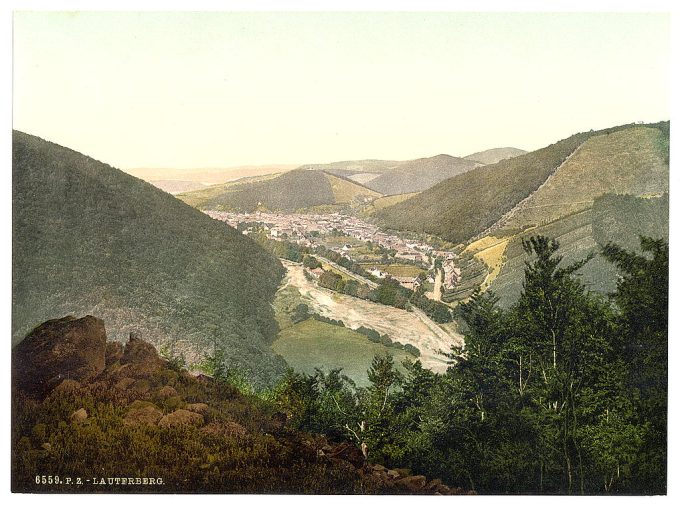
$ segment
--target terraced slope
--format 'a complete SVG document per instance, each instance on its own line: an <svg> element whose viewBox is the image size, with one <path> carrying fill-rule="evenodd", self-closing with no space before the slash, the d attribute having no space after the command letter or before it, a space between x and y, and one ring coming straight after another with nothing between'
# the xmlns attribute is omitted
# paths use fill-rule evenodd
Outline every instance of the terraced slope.
<svg viewBox="0 0 680 507"><path fill-rule="evenodd" d="M224 349L228 362L249 369L258 383L271 381L284 371L286 363L269 348L278 331L271 304L283 273L281 263L257 244L225 224L210 218L150 184L74 151L20 132L13 132L13 177L12 344L17 343L36 325L46 320L72 314L93 314L105 317L109 338L124 339L132 330L161 347L166 346L193 363L217 346Z"/></svg>
<svg viewBox="0 0 680 507"><path fill-rule="evenodd" d="M623 195L606 194L594 200L592 207L561 218L551 223L530 229L512 238L505 249L503 266L489 287L501 298L501 304L508 305L515 301L521 290L524 277L524 266L527 258L522 248L521 239L538 234L556 238L560 243L560 255L564 256L564 263L571 263L582 259L592 253L597 254L601 248L609 242L614 242L630 250L639 251L639 235L668 239L669 222L668 217L668 194L653 198L645 198ZM617 278L615 268L598 255L578 272L589 289L597 292L608 293L614 290Z"/></svg>

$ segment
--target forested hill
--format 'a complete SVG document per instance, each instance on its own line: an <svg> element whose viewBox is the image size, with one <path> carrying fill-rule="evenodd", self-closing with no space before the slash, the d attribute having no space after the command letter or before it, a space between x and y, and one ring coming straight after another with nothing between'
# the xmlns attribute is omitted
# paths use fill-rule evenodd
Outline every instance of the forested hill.
<svg viewBox="0 0 680 507"><path fill-rule="evenodd" d="M255 243L221 222L215 221L149 184L74 151L15 130L13 137L13 265L12 343L16 343L40 322L67 314L97 313L106 319L109 337L121 339L130 332L129 323L133 322L143 338L184 357L190 363L217 346L225 351L227 362L254 372L258 382L270 381L283 371L286 364L269 349L277 330L270 304L284 271L279 262Z"/></svg>
<svg viewBox="0 0 680 507"><path fill-rule="evenodd" d="M258 210L292 212L309 209L318 206L348 205L354 203L363 203L365 199L371 200L381 195L355 182L320 171L297 169L263 181L248 182L240 184L227 184L193 192L177 195L180 199L200 209L214 209L239 212L250 212Z"/></svg>
<svg viewBox="0 0 680 507"><path fill-rule="evenodd" d="M664 161L667 175L669 122L641 126L625 125L603 130L576 134L544 148L490 165L480 167L446 180L431 188L407 200L380 210L375 215L377 222L388 228L436 235L456 243L465 241L481 233L494 224L519 203L541 187L556 169L587 140L599 136L605 136L603 143L609 142L608 135L629 129L641 129L658 133L645 149L651 156L655 168L658 160ZM599 160L580 170L595 179L607 166L607 160ZM625 169L635 173L634 180L644 179L649 167L644 161ZM604 193L616 187L613 182L608 182L600 192ZM611 136L611 142L618 142L619 136ZM591 202L596 196L590 194L585 198ZM651 176L664 173L655 169ZM612 172L611 177L618 177L618 173ZM628 193L627 187L620 192Z"/></svg>
<svg viewBox="0 0 680 507"><path fill-rule="evenodd" d="M446 179L465 172L479 165L474 161L442 154L433 157L417 159L401 163L398 167L384 173L366 183L371 188L386 195L392 195L423 191Z"/></svg>

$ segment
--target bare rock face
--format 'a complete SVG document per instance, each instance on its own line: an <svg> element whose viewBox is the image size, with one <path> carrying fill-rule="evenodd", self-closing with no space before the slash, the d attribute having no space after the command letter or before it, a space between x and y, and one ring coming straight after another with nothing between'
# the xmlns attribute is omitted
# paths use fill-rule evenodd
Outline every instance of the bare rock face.
<svg viewBox="0 0 680 507"><path fill-rule="evenodd" d="M70 316L45 322L32 331L28 336L13 349L12 358L13 380L15 387L24 391L30 396L42 397L64 380L88 381L102 372L105 367L106 345L106 334L103 320L89 315L80 319Z"/></svg>
<svg viewBox="0 0 680 507"><path fill-rule="evenodd" d="M106 350L106 365L109 366L115 363L121 359L123 355L123 346L121 342L116 341L112 341L107 343Z"/></svg>

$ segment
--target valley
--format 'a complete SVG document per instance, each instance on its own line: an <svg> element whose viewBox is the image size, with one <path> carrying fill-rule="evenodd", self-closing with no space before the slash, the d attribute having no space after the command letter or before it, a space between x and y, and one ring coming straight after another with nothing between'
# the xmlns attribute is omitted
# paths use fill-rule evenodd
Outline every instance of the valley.
<svg viewBox="0 0 680 507"><path fill-rule="evenodd" d="M290 285L298 289L302 297L302 302L306 303L311 310L325 317L342 320L346 327L355 329L361 326L367 327L389 336L392 340L413 345L420 351L419 359L425 367L442 373L447 367L446 359L439 351L449 352L452 344L462 345L462 336L448 333L417 309L410 311L403 310L337 293L319 286L305 277L302 265L283 260L283 263L287 270L281 290Z"/></svg>

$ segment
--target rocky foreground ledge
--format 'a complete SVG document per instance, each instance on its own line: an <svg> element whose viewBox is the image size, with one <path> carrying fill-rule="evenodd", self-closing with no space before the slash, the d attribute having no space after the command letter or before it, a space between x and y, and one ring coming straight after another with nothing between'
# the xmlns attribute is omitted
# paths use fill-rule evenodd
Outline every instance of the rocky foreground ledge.
<svg viewBox="0 0 680 507"><path fill-rule="evenodd" d="M13 351L13 491L112 492L230 492L275 493L464 494L469 492L443 484L441 480L412 474L406 469L390 469L368 462L352 442L332 442L322 435L304 433L289 426L288 415L259 406L230 386L205 375L196 376L159 357L154 346L132 335L127 343L107 342L104 321L90 315L79 319L71 316L46 322L31 332ZM59 475L62 483L40 484L43 474ZM153 472L154 480L136 479L140 473Z"/></svg>

